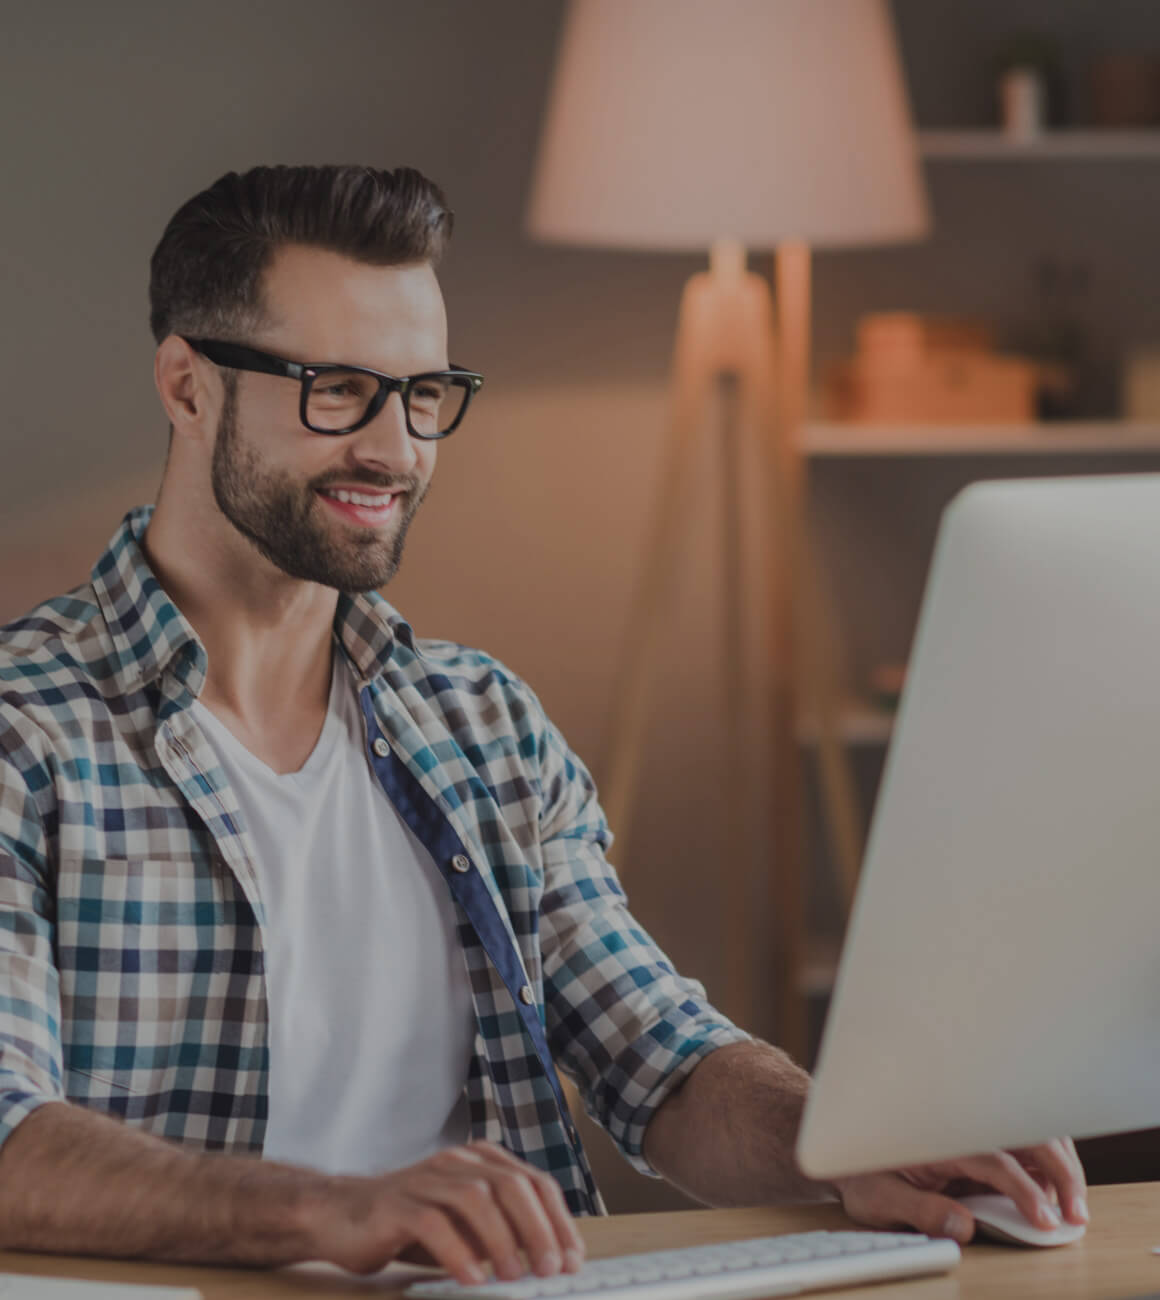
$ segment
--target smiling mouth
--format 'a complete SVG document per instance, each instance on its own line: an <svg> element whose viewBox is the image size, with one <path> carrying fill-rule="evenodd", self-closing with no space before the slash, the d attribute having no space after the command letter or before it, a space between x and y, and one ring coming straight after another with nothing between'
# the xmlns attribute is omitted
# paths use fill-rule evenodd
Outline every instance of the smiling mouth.
<svg viewBox="0 0 1160 1300"><path fill-rule="evenodd" d="M347 519L365 526L380 527L392 519L396 512L396 503L402 492L358 492L342 489L319 489L316 494L334 511Z"/></svg>

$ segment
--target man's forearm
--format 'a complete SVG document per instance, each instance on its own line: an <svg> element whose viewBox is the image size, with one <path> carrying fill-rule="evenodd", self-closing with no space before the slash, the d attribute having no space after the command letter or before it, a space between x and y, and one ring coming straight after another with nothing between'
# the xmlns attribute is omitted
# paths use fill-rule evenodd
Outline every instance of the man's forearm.
<svg viewBox="0 0 1160 1300"><path fill-rule="evenodd" d="M250 1265L274 1265L310 1257L308 1204L328 1181L324 1175L253 1158L192 1152L101 1115L66 1103L48 1103L31 1114L17 1127L0 1150L0 1248Z"/></svg>
<svg viewBox="0 0 1160 1300"><path fill-rule="evenodd" d="M666 1100L648 1125L644 1141L644 1155L656 1171L693 1198L707 1204L721 1206L824 1199L836 1195L833 1187L808 1180L799 1170L793 1153L809 1084L809 1076L779 1050L759 1041L722 1047L703 1059L675 1093Z"/></svg>

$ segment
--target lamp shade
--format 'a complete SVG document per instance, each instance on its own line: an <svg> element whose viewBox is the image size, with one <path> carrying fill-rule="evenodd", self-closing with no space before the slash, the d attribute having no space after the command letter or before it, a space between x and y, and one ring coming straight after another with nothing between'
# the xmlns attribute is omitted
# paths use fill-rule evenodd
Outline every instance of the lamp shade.
<svg viewBox="0 0 1160 1300"><path fill-rule="evenodd" d="M794 239L818 246L870 244L916 238L930 223L898 55L884 0L570 0L544 125L529 212L529 229L540 238L571 243L682 250L702 249L726 237L758 249Z"/></svg>

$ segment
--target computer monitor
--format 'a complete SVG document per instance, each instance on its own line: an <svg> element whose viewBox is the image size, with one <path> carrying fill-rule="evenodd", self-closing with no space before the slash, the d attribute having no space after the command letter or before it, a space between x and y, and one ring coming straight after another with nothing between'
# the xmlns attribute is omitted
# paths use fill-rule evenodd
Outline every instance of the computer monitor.
<svg viewBox="0 0 1160 1300"><path fill-rule="evenodd" d="M803 1170L818 1179L1028 1144L1063 1135L1079 1137L1160 1125L1160 474L986 482L966 488L944 514L798 1149Z"/></svg>

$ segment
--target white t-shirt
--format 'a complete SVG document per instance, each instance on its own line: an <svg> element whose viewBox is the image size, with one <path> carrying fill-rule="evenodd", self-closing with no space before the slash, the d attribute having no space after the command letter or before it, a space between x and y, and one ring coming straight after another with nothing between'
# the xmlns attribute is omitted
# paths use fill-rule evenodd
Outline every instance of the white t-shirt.
<svg viewBox="0 0 1160 1300"><path fill-rule="evenodd" d="M428 853L398 814L370 769L364 749L364 729L353 672L336 644L328 714L316 747L298 772L279 775L257 758L200 701L193 706L239 800L256 851L258 884L265 907L266 984L269 1009L269 1116L263 1156L334 1173L373 1173L407 1166L443 1147L468 1140L465 1088L476 1029L467 971L450 893Z"/></svg>

